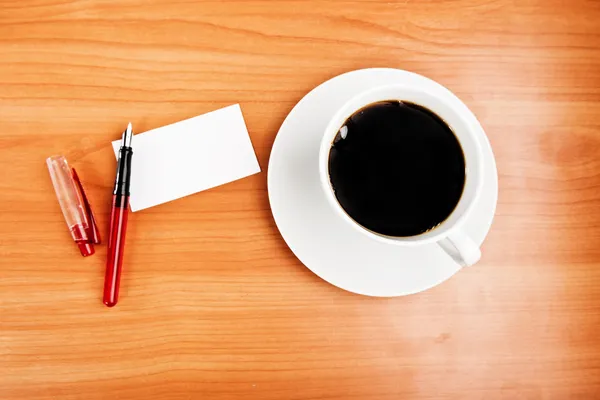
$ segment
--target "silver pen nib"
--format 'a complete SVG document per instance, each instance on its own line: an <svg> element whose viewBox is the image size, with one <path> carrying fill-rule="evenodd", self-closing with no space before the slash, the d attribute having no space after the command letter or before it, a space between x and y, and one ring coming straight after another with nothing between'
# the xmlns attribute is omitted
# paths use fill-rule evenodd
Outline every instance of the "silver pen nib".
<svg viewBox="0 0 600 400"><path fill-rule="evenodd" d="M127 127L127 128L123 133L121 146L124 147L131 147L133 133L132 130L132 126L130 122L129 123Z"/></svg>

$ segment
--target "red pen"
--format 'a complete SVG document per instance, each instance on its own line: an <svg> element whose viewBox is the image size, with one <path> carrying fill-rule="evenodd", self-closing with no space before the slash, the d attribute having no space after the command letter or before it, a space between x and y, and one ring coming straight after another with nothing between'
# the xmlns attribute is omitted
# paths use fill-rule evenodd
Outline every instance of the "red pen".
<svg viewBox="0 0 600 400"><path fill-rule="evenodd" d="M116 305L118 301L120 280L127 224L131 174L131 165L133 150L131 146L133 133L131 123L129 123L126 130L123 134L117 165L117 168L110 221L110 230L109 237L103 299L103 303L108 307L112 307Z"/></svg>

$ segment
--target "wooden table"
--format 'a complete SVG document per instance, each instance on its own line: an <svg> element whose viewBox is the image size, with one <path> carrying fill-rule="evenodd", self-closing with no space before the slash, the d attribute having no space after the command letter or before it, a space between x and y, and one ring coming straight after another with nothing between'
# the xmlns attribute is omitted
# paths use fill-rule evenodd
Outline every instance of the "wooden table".
<svg viewBox="0 0 600 400"><path fill-rule="evenodd" d="M0 399L531 399L600 399L600 30L600 2L593 0L280 1L5 0L0 3L0 381ZM433 290L403 298L379 299L349 294L318 279L296 259L277 232L268 204L266 174L271 146L286 114L303 95L323 81L350 70L373 66L402 68L430 76L455 92L478 115L492 142L499 170L500 195L496 218L478 266L464 270ZM263 172L243 180L131 215L121 303L111 310L101 304L106 246L100 246L96 255L84 260L72 243L55 198L44 161L51 154L64 154L80 172L105 237L115 163L109 146L130 119L140 132L235 103L240 102Z"/></svg>

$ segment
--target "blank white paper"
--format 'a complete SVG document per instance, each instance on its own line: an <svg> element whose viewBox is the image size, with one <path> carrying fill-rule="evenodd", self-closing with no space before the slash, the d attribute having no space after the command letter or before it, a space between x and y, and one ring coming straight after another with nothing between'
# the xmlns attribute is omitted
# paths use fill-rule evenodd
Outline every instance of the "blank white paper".
<svg viewBox="0 0 600 400"><path fill-rule="evenodd" d="M132 140L133 156L132 161L130 206L132 211L137 211L164 203L249 176L261 171L241 112L240 106L236 104L225 108L142 133L134 135ZM111 142L117 158L121 140Z"/></svg>

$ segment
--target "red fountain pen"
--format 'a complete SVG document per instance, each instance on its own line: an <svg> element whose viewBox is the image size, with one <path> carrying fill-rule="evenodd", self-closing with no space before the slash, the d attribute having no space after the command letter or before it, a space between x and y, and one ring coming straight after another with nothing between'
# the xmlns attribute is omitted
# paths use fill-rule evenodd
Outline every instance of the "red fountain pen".
<svg viewBox="0 0 600 400"><path fill-rule="evenodd" d="M108 249L105 278L104 287L103 302L106 306L111 307L115 306L118 300L120 279L123 257L128 215L128 209L130 193L131 166L133 151L131 146L133 133L131 122L123 134L117 165L117 170L115 183L110 221L110 230L108 244Z"/></svg>

